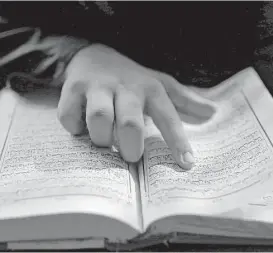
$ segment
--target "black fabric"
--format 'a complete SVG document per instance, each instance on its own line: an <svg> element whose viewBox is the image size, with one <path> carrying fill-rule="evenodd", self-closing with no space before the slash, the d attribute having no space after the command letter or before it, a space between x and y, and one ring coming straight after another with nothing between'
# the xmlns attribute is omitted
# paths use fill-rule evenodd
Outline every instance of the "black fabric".
<svg viewBox="0 0 273 253"><path fill-rule="evenodd" d="M124 54L145 66L166 72L177 78L180 82L205 87L212 86L227 78L236 72L248 66L258 66L258 69L265 68L269 69L268 73L272 73L271 66L273 51L271 47L273 43L272 31L273 9L271 2L202 2L169 1L163 2L130 2L64 2L60 1L48 2L23 2L0 2L0 14L7 18L11 27L31 26L41 28L44 37L54 34L74 36L87 39L94 43L99 42L115 48Z"/></svg>

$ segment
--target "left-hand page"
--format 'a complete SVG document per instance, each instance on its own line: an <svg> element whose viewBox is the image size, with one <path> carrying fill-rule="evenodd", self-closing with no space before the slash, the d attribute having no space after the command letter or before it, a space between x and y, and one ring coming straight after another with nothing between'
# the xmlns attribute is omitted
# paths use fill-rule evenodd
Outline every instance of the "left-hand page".
<svg viewBox="0 0 273 253"><path fill-rule="evenodd" d="M21 96L9 89L5 89L0 92L0 149L1 153L0 166L0 220L4 219L42 215L68 213L86 213L95 214L113 219L128 225L136 231L141 232L142 225L137 194L138 184L136 169L126 163L115 149L98 149L92 145L88 134L76 137L71 135L62 127L57 118L57 108L60 92L54 89L42 89ZM128 231L124 230L125 236L129 236ZM112 228L108 227L108 233Z"/></svg>

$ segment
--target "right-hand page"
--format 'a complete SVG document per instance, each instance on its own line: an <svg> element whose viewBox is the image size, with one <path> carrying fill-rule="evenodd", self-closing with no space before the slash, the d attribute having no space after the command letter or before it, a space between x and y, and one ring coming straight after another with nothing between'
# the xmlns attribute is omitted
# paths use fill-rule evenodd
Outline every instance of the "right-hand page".
<svg viewBox="0 0 273 253"><path fill-rule="evenodd" d="M256 73L252 68L248 68L222 83L216 88L205 90L196 90L201 94L214 102L217 107L217 111L211 119L205 123L192 125L188 123L184 125L188 137L193 148L196 161L194 168L189 171L183 171L174 161L170 152L158 130L151 121L147 123L147 137L145 145L144 165L140 172L140 176L144 222L145 228L155 220L169 216L188 214L197 215L214 215L218 216L245 205L255 198L260 197L271 189L273 184L272 174L273 170L273 150L272 146L273 134L273 116L271 112L273 108L273 99Z"/></svg>

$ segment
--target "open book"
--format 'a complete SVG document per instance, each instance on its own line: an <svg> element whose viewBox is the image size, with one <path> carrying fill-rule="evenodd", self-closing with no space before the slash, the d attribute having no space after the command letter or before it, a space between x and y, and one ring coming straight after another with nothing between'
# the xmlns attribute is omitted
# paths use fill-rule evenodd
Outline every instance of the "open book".
<svg viewBox="0 0 273 253"><path fill-rule="evenodd" d="M126 249L144 246L166 240L170 242L244 242L253 243L261 241L269 243L273 242L273 115L273 99L256 73L252 68L248 68L232 77L215 88L195 90L217 105L217 111L208 121L198 124L185 123L185 128L195 154L196 164L191 171L183 171L174 161L169 150L151 119L146 120L147 134L143 159L139 164L129 164L122 160L116 148L108 149L99 149L92 146L88 135L73 137L63 129L58 121L56 110L59 97L58 91L42 90L20 96L8 89L3 90L0 94L0 148L1 152L0 169L0 242L7 243L11 249L26 248L54 248L67 243L75 240L77 247L92 247L92 242L98 247L122 247Z"/></svg>

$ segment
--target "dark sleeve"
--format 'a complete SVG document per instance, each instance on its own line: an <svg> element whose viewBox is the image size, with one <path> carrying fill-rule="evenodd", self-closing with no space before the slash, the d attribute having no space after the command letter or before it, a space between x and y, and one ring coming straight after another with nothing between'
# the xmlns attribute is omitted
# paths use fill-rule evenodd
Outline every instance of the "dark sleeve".
<svg viewBox="0 0 273 253"><path fill-rule="evenodd" d="M77 19L78 11L84 8L80 3L66 4L66 9L62 9L60 4L41 4L37 2L33 4L13 2L15 3L4 2L0 4L0 88L9 85L18 90L22 90L29 81L42 85L49 84L57 86L62 85L64 71L68 63L77 52L91 43L92 38L83 36L79 31L87 29L81 24L77 24L78 29L72 29ZM90 34L94 35L94 31Z"/></svg>
<svg viewBox="0 0 273 253"><path fill-rule="evenodd" d="M12 87L19 89L18 85L25 85L25 82L32 80L43 85L48 84L56 86L60 86L62 83L64 70L66 66L75 54L81 49L89 45L88 41L66 36L50 36L43 38L40 28L22 27L17 28L5 30L0 33L0 40L1 56L0 61L1 85L4 86L7 84L13 85L16 83L17 87Z"/></svg>
<svg viewBox="0 0 273 253"><path fill-rule="evenodd" d="M254 66L255 68L266 85L271 94L273 95L273 3L265 1L260 11L260 18L257 24L257 29L256 29L258 37L259 37L258 42L256 45L254 60Z"/></svg>

